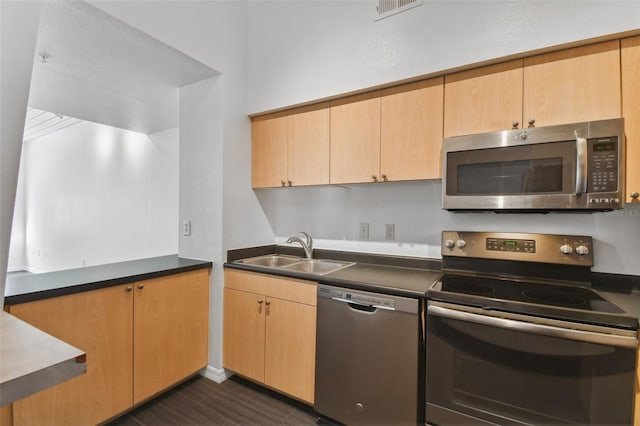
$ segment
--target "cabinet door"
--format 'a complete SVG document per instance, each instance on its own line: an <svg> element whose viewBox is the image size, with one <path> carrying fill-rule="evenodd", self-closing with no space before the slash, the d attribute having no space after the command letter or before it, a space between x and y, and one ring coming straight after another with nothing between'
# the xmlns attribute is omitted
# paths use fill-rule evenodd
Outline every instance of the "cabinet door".
<svg viewBox="0 0 640 426"><path fill-rule="evenodd" d="M130 284L112 287L10 306L11 313L38 328L85 351L87 355L87 373L13 403L14 425L88 425L100 423L129 408L132 404L132 331L133 297Z"/></svg>
<svg viewBox="0 0 640 426"><path fill-rule="evenodd" d="M287 141L288 117L285 115L271 115L267 116L254 118L252 121L252 185L255 188L266 187L278 187L288 180L287 173Z"/></svg>
<svg viewBox="0 0 640 426"><path fill-rule="evenodd" d="M522 59L510 62L493 65L445 76L444 99L444 136L447 137L510 129L514 121L521 122L522 116L522 98L523 64Z"/></svg>
<svg viewBox="0 0 640 426"><path fill-rule="evenodd" d="M265 317L264 313L265 305L265 296L233 289L225 288L224 293L223 346L223 366L241 375L259 382L264 382L264 369Z"/></svg>
<svg viewBox="0 0 640 426"><path fill-rule="evenodd" d="M535 118L535 126L541 126L621 117L620 53L619 40L607 42L531 57L524 60L524 104L523 109L524 119Z"/></svg>
<svg viewBox="0 0 640 426"><path fill-rule="evenodd" d="M421 179L434 179L441 178L440 167L443 130L443 78L438 78L384 90L381 96L381 146L380 173L390 181Z"/></svg>
<svg viewBox="0 0 640 426"><path fill-rule="evenodd" d="M347 98L331 102L330 135L330 182L333 184L367 182L373 181L372 176L379 178L380 160L380 102L379 91Z"/></svg>
<svg viewBox="0 0 640 426"><path fill-rule="evenodd" d="M621 58L622 64L622 89L623 115L625 119L626 151L627 160L626 163L626 183L627 201L632 202L640 202L639 197L631 198L631 193L640 193L640 36L622 40ZM636 415L640 416L640 412Z"/></svg>
<svg viewBox="0 0 640 426"><path fill-rule="evenodd" d="M329 183L329 102L297 110L289 116L288 141L288 157L287 176L293 186L327 184Z"/></svg>
<svg viewBox="0 0 640 426"><path fill-rule="evenodd" d="M198 270L137 282L134 289L134 404L142 401L187 377L207 365L208 357L209 269Z"/></svg>
<svg viewBox="0 0 640 426"><path fill-rule="evenodd" d="M316 307L280 299L268 298L268 304L266 308L265 382L265 384L309 403L313 405L314 397L315 369L315 353Z"/></svg>

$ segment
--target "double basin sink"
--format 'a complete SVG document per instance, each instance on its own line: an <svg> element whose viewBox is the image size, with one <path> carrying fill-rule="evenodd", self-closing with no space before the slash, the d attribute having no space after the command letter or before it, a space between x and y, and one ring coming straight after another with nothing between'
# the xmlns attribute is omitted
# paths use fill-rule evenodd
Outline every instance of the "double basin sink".
<svg viewBox="0 0 640 426"><path fill-rule="evenodd" d="M319 275L324 275L350 266L354 264L353 262L340 261L323 259L308 259L300 257L287 255L273 254L238 260L233 263L236 263L282 270L309 273Z"/></svg>

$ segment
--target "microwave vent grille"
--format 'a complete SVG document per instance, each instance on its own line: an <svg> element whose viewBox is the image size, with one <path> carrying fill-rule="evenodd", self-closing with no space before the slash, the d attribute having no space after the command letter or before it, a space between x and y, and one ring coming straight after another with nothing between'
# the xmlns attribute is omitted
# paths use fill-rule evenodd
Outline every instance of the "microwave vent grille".
<svg viewBox="0 0 640 426"><path fill-rule="evenodd" d="M413 8L419 6L423 4L423 0L378 0L376 21L383 19L396 14Z"/></svg>

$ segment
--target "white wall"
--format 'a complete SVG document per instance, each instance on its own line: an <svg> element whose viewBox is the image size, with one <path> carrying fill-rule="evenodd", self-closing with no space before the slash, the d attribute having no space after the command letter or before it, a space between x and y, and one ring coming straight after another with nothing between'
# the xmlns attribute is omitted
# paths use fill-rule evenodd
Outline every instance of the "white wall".
<svg viewBox="0 0 640 426"><path fill-rule="evenodd" d="M11 269L23 268L35 272L42 272L88 266L177 253L178 191L178 129L173 129L156 133L149 136L90 122L82 122L27 142L23 144L18 200L24 200L23 218L15 217L12 245L22 243L24 256L19 256L18 249L13 251L8 263Z"/></svg>
<svg viewBox="0 0 640 426"><path fill-rule="evenodd" d="M504 1L490 0L468 1L453 0L439 1L425 0L423 5L385 19L375 22L377 0L343 1L310 0L291 1L249 1L249 83L248 113L255 113L362 89L482 61L574 41L640 28L640 2L636 0L562 1Z"/></svg>
<svg viewBox="0 0 640 426"><path fill-rule="evenodd" d="M0 1L0 94L0 165L0 310L4 303L4 294L10 239L20 155L29 91L41 5L39 1L24 2L10 1Z"/></svg>
<svg viewBox="0 0 640 426"><path fill-rule="evenodd" d="M640 252L640 240L629 237L630 230L640 229L640 205L630 205L621 211L593 213L510 214L449 212L441 209L441 181L421 181L378 184L371 184L323 187L263 189L258 191L258 196L277 236L277 241L283 245L286 239L301 230L310 232L314 238L316 248L322 248L435 258L440 258L440 236L442 230L461 230L550 233L593 236L594 240L595 271L640 275L640 264L637 260ZM359 241L357 231L360 223L369 223L370 241ZM395 224L395 241L384 241L384 224Z"/></svg>
<svg viewBox="0 0 640 426"><path fill-rule="evenodd" d="M209 365L214 367L216 378L222 377L222 264L225 260L227 248L274 243L275 239L273 232L250 185L251 151L250 122L246 115L247 47L247 2L240 0L223 1L129 1L125 2L91 1L93 5L220 72L221 76L181 88L180 122L181 132L188 132L180 136L180 221L192 219L192 236L179 236L179 255L214 261L211 294Z"/></svg>

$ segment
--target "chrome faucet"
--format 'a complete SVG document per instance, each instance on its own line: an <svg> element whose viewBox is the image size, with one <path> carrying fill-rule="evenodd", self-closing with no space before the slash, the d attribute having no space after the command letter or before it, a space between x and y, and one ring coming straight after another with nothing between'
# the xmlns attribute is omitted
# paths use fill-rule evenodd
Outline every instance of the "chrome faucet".
<svg viewBox="0 0 640 426"><path fill-rule="evenodd" d="M313 259L313 240L311 236L305 232L300 231L306 238L306 243L298 237L291 237L285 242L290 243L297 243L301 244L301 245L304 250L306 259Z"/></svg>

